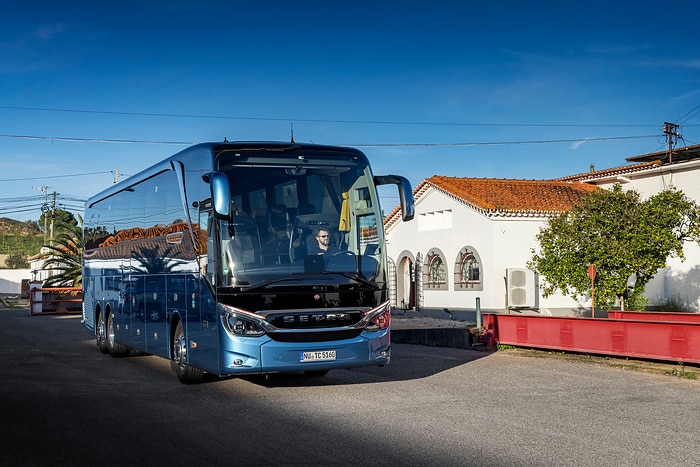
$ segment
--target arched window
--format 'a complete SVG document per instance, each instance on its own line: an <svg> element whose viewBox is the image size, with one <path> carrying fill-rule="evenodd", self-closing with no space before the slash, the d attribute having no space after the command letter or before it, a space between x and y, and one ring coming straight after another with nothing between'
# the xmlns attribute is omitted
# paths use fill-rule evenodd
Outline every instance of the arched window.
<svg viewBox="0 0 700 467"><path fill-rule="evenodd" d="M482 275L482 268L480 258L473 248L469 246L466 246L460 250L455 262L455 290L464 290L468 291L479 290L483 290Z"/></svg>
<svg viewBox="0 0 700 467"><path fill-rule="evenodd" d="M447 290L447 265L444 256L440 250L436 248L429 251L425 258L424 268L425 276L425 282L424 286L429 289Z"/></svg>

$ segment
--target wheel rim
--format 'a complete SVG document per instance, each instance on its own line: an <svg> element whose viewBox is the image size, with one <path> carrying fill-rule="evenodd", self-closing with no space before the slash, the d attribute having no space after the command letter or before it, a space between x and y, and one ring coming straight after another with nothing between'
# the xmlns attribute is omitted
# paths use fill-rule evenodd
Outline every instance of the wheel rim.
<svg viewBox="0 0 700 467"><path fill-rule="evenodd" d="M110 316L110 319L108 319L107 332L107 336L110 349L111 348L113 348L115 343L115 335L114 330L113 321Z"/></svg>
<svg viewBox="0 0 700 467"><path fill-rule="evenodd" d="M186 344L184 334L180 334L176 336L173 345L173 359L180 368L184 368L186 360Z"/></svg>
<svg viewBox="0 0 700 467"><path fill-rule="evenodd" d="M106 333L105 328L105 323L103 318L102 320L102 315L100 315L99 318L97 329L97 335L98 343L102 343L105 342L106 337L105 336Z"/></svg>

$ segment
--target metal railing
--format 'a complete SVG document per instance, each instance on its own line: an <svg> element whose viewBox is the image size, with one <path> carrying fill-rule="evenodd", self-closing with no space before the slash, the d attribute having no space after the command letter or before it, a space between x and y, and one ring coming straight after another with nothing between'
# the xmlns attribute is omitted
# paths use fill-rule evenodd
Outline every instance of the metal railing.
<svg viewBox="0 0 700 467"><path fill-rule="evenodd" d="M35 287L30 290L30 315L65 314L81 314L82 310L82 301L83 295L82 288L68 287L45 288Z"/></svg>
<svg viewBox="0 0 700 467"><path fill-rule="evenodd" d="M622 357L700 364L700 317L698 313L663 313L610 311L608 318L590 318L512 315L493 313L484 313L484 328L480 339L491 348L499 344L563 351L617 356Z"/></svg>

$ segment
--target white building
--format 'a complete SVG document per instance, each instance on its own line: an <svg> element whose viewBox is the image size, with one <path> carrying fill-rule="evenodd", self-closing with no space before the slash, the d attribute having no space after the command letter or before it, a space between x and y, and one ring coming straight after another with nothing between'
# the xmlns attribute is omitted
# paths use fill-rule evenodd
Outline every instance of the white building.
<svg viewBox="0 0 700 467"><path fill-rule="evenodd" d="M414 192L416 212L415 220L403 223L397 210L385 222L389 256L396 266L396 306L400 308L420 308L475 309L477 298L483 311L500 311L508 308L535 309L548 314L582 314L589 304L558 295L544 299L539 291L536 276L526 269L526 263L531 257L531 249L538 247L535 237L550 215L570 209L583 195L595 190L595 186L583 182L462 178L435 176L421 182Z"/></svg>
<svg viewBox="0 0 700 467"><path fill-rule="evenodd" d="M616 168L590 172L554 180L518 180L459 178L436 176L424 180L415 188L416 215L414 220L404 223L397 208L385 220L389 257L395 266L395 273L391 278L394 304L399 308L418 309L475 310L477 303L483 311L519 310L523 312L532 311L547 315L590 315L591 299L586 296L576 300L558 294L545 298L539 289L537 276L524 266L539 246L535 237L553 213L570 209L582 196L598 187L610 188L615 182L649 196L671 186L678 188L696 202L700 202L700 187L692 181L700 165L700 145L675 151L670 161L667 153L656 153L627 159L634 164ZM647 285L646 293L651 305L661 300L676 297L688 302L692 308L700 308L700 245L688 243L685 248L686 262L670 259L666 267Z"/></svg>

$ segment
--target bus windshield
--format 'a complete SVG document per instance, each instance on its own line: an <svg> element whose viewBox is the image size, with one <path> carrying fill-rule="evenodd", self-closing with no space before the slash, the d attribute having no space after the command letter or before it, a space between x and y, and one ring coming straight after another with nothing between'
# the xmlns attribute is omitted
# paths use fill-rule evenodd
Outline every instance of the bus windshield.
<svg viewBox="0 0 700 467"><path fill-rule="evenodd" d="M381 219L371 172L366 161L328 156L303 157L272 154L267 157L258 153L253 156L238 153L220 156L218 167L229 179L231 195L231 218L217 220L218 234L213 240L219 246L208 253L218 255L217 277L219 287L232 287L244 291L261 285L322 274L355 279L366 284L379 280L382 263L382 231L378 224Z"/></svg>

